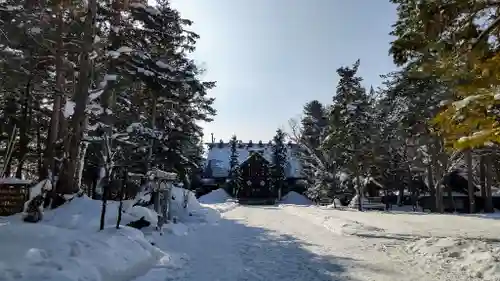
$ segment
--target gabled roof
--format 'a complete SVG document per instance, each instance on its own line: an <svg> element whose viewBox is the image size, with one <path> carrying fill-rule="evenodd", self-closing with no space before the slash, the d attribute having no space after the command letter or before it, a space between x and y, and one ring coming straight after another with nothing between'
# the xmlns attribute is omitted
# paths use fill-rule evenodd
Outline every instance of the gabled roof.
<svg viewBox="0 0 500 281"><path fill-rule="evenodd" d="M219 144L221 143L213 143L209 149L207 159L207 165L210 165L213 177L227 177L229 173L229 166L231 151L230 145L227 143ZM240 164L247 160L252 153L258 153L262 155L264 159L272 163L272 144L254 144L250 146L248 143L240 143L237 148L238 156L238 163ZM298 146L295 144L287 144L287 163L285 171L286 178L295 177L301 177L301 172L302 168L297 155Z"/></svg>
<svg viewBox="0 0 500 281"><path fill-rule="evenodd" d="M243 160L243 161L238 164L241 165L241 166L245 164L252 158L259 158L266 162L267 163L271 163L269 159L265 158L262 153L256 152L250 152L247 158Z"/></svg>

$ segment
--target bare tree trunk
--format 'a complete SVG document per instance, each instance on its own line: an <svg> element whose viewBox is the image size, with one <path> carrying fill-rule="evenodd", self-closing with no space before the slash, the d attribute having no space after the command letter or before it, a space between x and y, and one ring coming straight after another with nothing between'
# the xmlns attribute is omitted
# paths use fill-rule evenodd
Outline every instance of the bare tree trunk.
<svg viewBox="0 0 500 281"><path fill-rule="evenodd" d="M449 166L451 165L450 161L449 156L444 150L441 158L443 170L441 174L441 178L444 178L449 171ZM456 204L453 195L451 186L447 186L449 187L445 190L442 190L442 195L444 195L447 190L449 202L451 204L451 208L455 213L456 211ZM443 198L442 204L445 208L444 200ZM445 146L442 142L441 147ZM443 187L447 187L444 184Z"/></svg>
<svg viewBox="0 0 500 281"><path fill-rule="evenodd" d="M156 132L155 128L156 124L157 108L157 99L155 95L153 94L152 98L152 102L151 121L151 127L154 133ZM154 146L155 142L155 138L154 137L151 141L151 146L149 151L148 160L147 158L148 164L147 162L145 166L147 167L146 173L150 168L151 170L151 167L153 155Z"/></svg>
<svg viewBox="0 0 500 281"><path fill-rule="evenodd" d="M19 141L18 162L18 166L16 172L16 178L22 178L22 173L27 154L28 154L28 147L29 141L27 133L30 125L30 112L31 112L30 108L31 80L31 76L27 83L25 90L22 108L22 115L19 133Z"/></svg>
<svg viewBox="0 0 500 281"><path fill-rule="evenodd" d="M481 155L480 158L479 168L480 182L481 193L481 197L485 200L487 195L486 194L486 157L488 156L484 155Z"/></svg>
<svg viewBox="0 0 500 281"><path fill-rule="evenodd" d="M435 194L434 183L434 178L432 169L432 165L433 164L429 163L427 165L427 175L428 185L431 195L430 193L431 198L431 202L433 202L431 209L432 211L436 211L436 202L435 198L436 198ZM432 200L433 199L435 200Z"/></svg>
<svg viewBox="0 0 500 281"><path fill-rule="evenodd" d="M56 79L56 86L55 93L48 138L47 137L46 147L44 155L44 169L43 173L44 177L48 176L48 172L53 172L55 167L55 159L54 161L56 143L58 136L58 131L60 124L60 120L63 95L64 95L64 79L62 67L63 67L63 27L64 23L63 16L63 1L61 1L55 5L57 20L57 41L55 61Z"/></svg>
<svg viewBox="0 0 500 281"><path fill-rule="evenodd" d="M472 153L470 149L467 149L465 152L466 161L467 169L468 190L469 200L469 212L474 214L475 210L475 189L473 176L472 157Z"/></svg>
<svg viewBox="0 0 500 281"><path fill-rule="evenodd" d="M363 193L363 188L361 182L360 176L359 165L358 161L359 161L357 148L356 146L356 142L354 142L354 160L353 158L354 169L357 187L358 199L358 209L359 211L363 211L363 205L362 207L363 199L362 201Z"/></svg>
<svg viewBox="0 0 500 281"><path fill-rule="evenodd" d="M436 180L440 178L441 172L439 166L438 156L439 150L438 143L438 139L436 138L435 137L432 146L431 160L432 170L434 170L433 174L436 176ZM439 182L435 182L435 211L440 213L444 212L442 188L442 184Z"/></svg>
<svg viewBox="0 0 500 281"><path fill-rule="evenodd" d="M88 146L88 142L82 142L79 151L78 159L77 174L77 185L80 189L81 187L83 172L85 164L86 153Z"/></svg>
<svg viewBox="0 0 500 281"><path fill-rule="evenodd" d="M43 174L43 158L42 147L41 130L41 126L38 126L37 129L36 134L37 144L36 142L37 151L38 157L37 155L38 161L38 176L40 181L44 179L42 178ZM40 125L41 119L38 114L38 118L37 118Z"/></svg>
<svg viewBox="0 0 500 281"><path fill-rule="evenodd" d="M493 155L489 154L485 156L485 170L486 168L485 175L485 190L486 194L485 201L485 212L491 213L495 211L494 210L492 198L492 187L491 189L492 183L492 160L492 156Z"/></svg>
<svg viewBox="0 0 500 281"><path fill-rule="evenodd" d="M83 137L85 126L86 112L85 112L89 96L91 64L90 55L93 45L95 20L97 7L96 0L89 0L88 5L88 14L85 20L83 32L84 34L80 65L80 69L77 89L75 97L75 109L71 125L72 124L73 131L65 148L65 153L68 157L65 164L66 164L65 169L61 183L64 189L64 193L72 193L76 191L75 177L76 167L78 159L78 151Z"/></svg>

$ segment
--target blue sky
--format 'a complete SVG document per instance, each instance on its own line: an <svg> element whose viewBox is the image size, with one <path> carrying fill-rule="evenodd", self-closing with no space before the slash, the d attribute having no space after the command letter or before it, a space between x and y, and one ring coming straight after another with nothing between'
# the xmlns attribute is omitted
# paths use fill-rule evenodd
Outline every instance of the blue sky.
<svg viewBox="0 0 500 281"><path fill-rule="evenodd" d="M330 104L338 80L336 68L354 63L357 58L361 59L360 75L364 78L364 87L381 85L380 75L396 69L388 54L391 25L396 20L395 7L386 0L172 0L172 5L181 12L182 16L196 22L191 29L201 35L194 58L208 70L203 79L217 81L217 87L209 93L216 98L215 107L218 112L214 122L204 125L205 140L210 140L212 132L217 142L220 138L226 141L235 133L242 141L269 141L278 127L287 129L289 119L300 116L304 103L314 99Z"/></svg>

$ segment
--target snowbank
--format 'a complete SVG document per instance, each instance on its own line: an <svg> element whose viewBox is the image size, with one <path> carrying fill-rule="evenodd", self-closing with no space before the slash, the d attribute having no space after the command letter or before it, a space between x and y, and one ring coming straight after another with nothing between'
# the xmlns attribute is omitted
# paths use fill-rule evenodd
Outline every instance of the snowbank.
<svg viewBox="0 0 500 281"><path fill-rule="evenodd" d="M164 233L167 233L179 236L183 236L188 234L189 232L189 227L186 225L182 223L178 223L172 224L174 223L170 223L163 226L163 229ZM158 239L154 239L155 241ZM151 236L154 237L155 235Z"/></svg>
<svg viewBox="0 0 500 281"><path fill-rule="evenodd" d="M410 253L424 258L420 259L424 262L430 262L452 271L461 272L471 278L478 278L482 280L500 280L500 248L498 243L488 243L476 240L469 240L449 237L447 238L435 238L420 239L407 245L406 250Z"/></svg>
<svg viewBox="0 0 500 281"><path fill-rule="evenodd" d="M68 229L99 230L102 202L99 200L94 200L86 196L81 197L76 197L68 203L63 205L56 209L47 211L44 216L43 223ZM125 225L132 221L138 220L143 216L153 225L157 225L157 215L154 211L144 207L138 206L131 207L133 203L132 201L124 201L123 209L126 213L122 213L121 225ZM108 201L106 207L105 226L115 226L117 220L119 203L115 201Z"/></svg>
<svg viewBox="0 0 500 281"><path fill-rule="evenodd" d="M202 205L215 210L220 213L224 213L232 210L239 206L239 204L235 201L227 201L227 202L215 204L202 204Z"/></svg>
<svg viewBox="0 0 500 281"><path fill-rule="evenodd" d="M481 240L486 239L498 239L500 236L500 219L493 219L470 215L465 215L461 216L450 214L440 214L400 212L388 212L380 211L360 212L349 209L327 209L323 207L312 206L308 207L288 205L284 205L283 209L291 213L312 221L321 222L321 224L327 224L333 227L340 222L356 221L366 226L384 230L384 236L425 238L426 237L464 237Z"/></svg>
<svg viewBox="0 0 500 281"><path fill-rule="evenodd" d="M220 213L224 213L229 211L237 207L238 203L234 201L232 197L224 190L224 189L220 188L202 196L198 199L202 206L207 207L214 209Z"/></svg>
<svg viewBox="0 0 500 281"><path fill-rule="evenodd" d="M11 281L45 280L58 281L82 280L95 281L123 281L132 279L145 273L161 259L167 257L163 252L149 243L141 231L128 227L124 227L118 230L111 227L99 232L87 229L68 229L42 223L30 224L21 222L14 217L10 217L6 222L0 225L0 240L2 244L0 255L0 280ZM61 221L58 225L65 225ZM91 219L88 215L84 217ZM55 220L51 221L55 224Z"/></svg>
<svg viewBox="0 0 500 281"><path fill-rule="evenodd" d="M184 223L214 223L219 221L221 217L220 213L216 210L202 205L200 203L195 196L193 192L182 188L174 187L172 188L171 209L170 209L172 218L175 217L176 221Z"/></svg>
<svg viewBox="0 0 500 281"><path fill-rule="evenodd" d="M283 196L281 201L279 202L282 204L304 205L312 205L312 201L309 200L309 199L302 195L296 192L292 191Z"/></svg>
<svg viewBox="0 0 500 281"><path fill-rule="evenodd" d="M283 209L289 213L302 218L314 224L321 226L338 235L353 235L377 232L384 232L384 229L366 224L355 220L329 215L327 214L330 212L340 212L355 213L352 211L337 211L337 209L323 209L316 206L311 206L305 207L293 206L287 205L289 206L282 206Z"/></svg>
<svg viewBox="0 0 500 281"><path fill-rule="evenodd" d="M74 198L71 202L60 207L54 210L47 211L44 217L44 223L58 227L70 229L88 229L99 230L102 200L93 200L86 196ZM177 187L173 187L171 197L171 217L175 218L176 222L185 223L210 223L220 221L220 213L216 210L200 204L196 198L193 192ZM139 206L132 206L133 201L129 200L124 202L121 224L125 225L130 222L137 220L144 216L146 220L150 221L152 227L157 225L157 216L156 212L148 208ZM106 226L115 226L117 220L119 203L114 201L108 201L106 210L105 223ZM184 208L185 203L184 199L186 199L187 206Z"/></svg>
<svg viewBox="0 0 500 281"><path fill-rule="evenodd" d="M224 189L220 188L218 189L213 191L205 195L201 196L198 200L200 203L205 204L213 204L224 203L228 201L229 199L233 199L227 193Z"/></svg>
<svg viewBox="0 0 500 281"><path fill-rule="evenodd" d="M488 219L469 215L465 216L401 212L360 212L348 209L344 210L326 208L314 206L302 207L304 206L283 205L283 210L302 218L306 221L322 226L333 233L339 235L352 235L359 236L365 239L375 238L384 244L381 250L396 258L404 260L418 268L433 272L457 273L464 276L464 280L500 280L500 243L498 239L500 235L500 219ZM454 275L450 280L457 280Z"/></svg>
<svg viewBox="0 0 500 281"><path fill-rule="evenodd" d="M157 222L157 214L148 208L137 206L132 207L133 201L124 201L121 225L125 225L142 217L151 222L153 226L140 230L124 226L115 230L119 203L108 200L105 219L106 228L102 231L98 231L100 222L101 208L102 201L83 196L74 198L69 202L56 209L46 211L43 221L35 224L23 223L19 216L4 217L0 223L0 240L2 244L0 252L0 280L11 281L37 280L62 281L128 281L148 273L161 265L170 264L171 256L152 246L148 239L153 238L158 242L169 237L160 236L152 229ZM165 224L162 232L184 237L191 228L197 225L219 221L221 216L217 209L200 204L192 192L178 187L173 187L171 196L171 214L177 223ZM144 233L152 234L147 240Z"/></svg>

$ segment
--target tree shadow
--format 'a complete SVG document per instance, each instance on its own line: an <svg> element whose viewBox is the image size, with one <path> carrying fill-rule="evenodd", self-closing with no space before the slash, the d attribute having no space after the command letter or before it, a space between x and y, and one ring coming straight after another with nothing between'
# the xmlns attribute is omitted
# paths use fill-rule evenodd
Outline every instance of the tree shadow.
<svg viewBox="0 0 500 281"><path fill-rule="evenodd" d="M387 268L378 267L360 260L332 255L323 251L319 254L312 252L311 248L321 249L325 245L318 245L299 240L295 236L279 234L264 227L249 226L239 221L228 219L223 219L215 225L207 225L196 229L186 236L167 235L162 242L158 242L159 247L169 252L184 253L189 257L186 265L190 270L179 275L179 271L171 271L170 274L177 274L177 278L173 276L165 280L216 281L244 281L279 281L283 280L292 281L324 281L328 280L341 281L352 281L363 280L351 274L355 272L369 272L376 275L395 274L395 272L389 272Z"/></svg>

